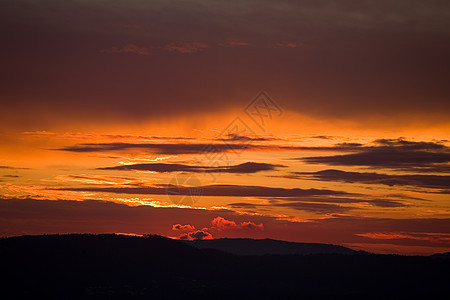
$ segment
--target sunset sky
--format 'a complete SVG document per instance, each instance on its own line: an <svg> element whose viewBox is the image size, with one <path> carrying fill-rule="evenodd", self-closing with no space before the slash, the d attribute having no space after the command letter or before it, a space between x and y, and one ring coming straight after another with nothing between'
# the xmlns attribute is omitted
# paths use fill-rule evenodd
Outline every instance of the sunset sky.
<svg viewBox="0 0 450 300"><path fill-rule="evenodd" d="M301 0L232 0L113 1L99 0L1 0L0 5L1 56L0 105L0 236L57 233L105 233L156 234L183 239L235 237L268 238L299 242L331 243L378 253L425 254L450 251L450 2L438 0L321 1Z"/></svg>

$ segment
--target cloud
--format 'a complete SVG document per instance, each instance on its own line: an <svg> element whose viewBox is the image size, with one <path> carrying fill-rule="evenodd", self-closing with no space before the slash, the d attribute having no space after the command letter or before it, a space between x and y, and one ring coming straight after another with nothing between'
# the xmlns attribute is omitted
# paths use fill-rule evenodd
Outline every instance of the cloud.
<svg viewBox="0 0 450 300"><path fill-rule="evenodd" d="M238 143L241 141L266 141L271 139L261 138L253 138L240 135L229 135L224 139L220 139L226 143L134 143L126 143L122 142L108 143L83 143L55 149L50 149L53 150L82 153L101 152L120 152L128 150L140 150L158 154L174 155L191 154L198 154L221 153L230 152L234 150L261 151L339 151L360 151L364 149L359 143L343 143L332 146L302 146L280 145L271 145L244 143Z"/></svg>
<svg viewBox="0 0 450 300"><path fill-rule="evenodd" d="M197 52L204 49L208 48L208 46L206 43L198 42L189 42L175 41L165 45L163 49L169 51L176 51L184 54Z"/></svg>
<svg viewBox="0 0 450 300"><path fill-rule="evenodd" d="M284 201L272 201L271 206L278 207L283 207L290 208L296 210L305 211L314 213L323 214L343 213L353 209L359 209L356 207L349 207L335 204L323 203L298 202Z"/></svg>
<svg viewBox="0 0 450 300"><path fill-rule="evenodd" d="M257 208L263 208L271 210L274 208L288 208L296 210L310 212L320 214L326 214L343 213L350 210L357 209L359 207L355 207L345 206L340 204L326 203L327 202L333 202L333 200L328 201L325 199L314 201L315 199L308 198L304 199L300 198L267 198L269 204L241 203L233 203L229 204L230 207L235 208L252 209L252 211ZM358 203L357 199L356 201L352 201L349 203ZM345 202L338 202L341 203L347 203Z"/></svg>
<svg viewBox="0 0 450 300"><path fill-rule="evenodd" d="M124 143L119 142L115 143L85 143L67 147L56 149L62 151L87 153L94 152L123 151L133 149L139 149L157 154L177 155L186 154L190 154L227 152L233 150L248 149L249 145L229 144L217 144L195 143Z"/></svg>
<svg viewBox="0 0 450 300"><path fill-rule="evenodd" d="M84 3L82 9L75 0L60 2L44 0L21 2L7 0L3 8L1 36L8 46L0 49L1 64L6 75L0 82L0 98L17 100L4 101L0 115L3 126L30 128L46 124L54 118L70 124L80 122L80 115L90 121L136 121L162 119L172 116L219 112L238 107L252 98L262 85L270 86L270 91L282 105L292 111L323 120L349 120L369 126L415 126L423 128L423 124L448 124L449 98L450 91L447 83L450 21L447 14L450 4L446 1L395 0L364 1L356 5L350 0L299 1L285 0L281 6L277 1L261 0L244 0L235 5L213 0L207 5L196 0L172 1L157 0L150 2L133 0L110 5L103 1ZM105 55L95 49L105 49L113 52L130 51L147 54L147 49L126 48L122 45L148 45L149 49L167 48L173 51L191 53L222 42L231 37L237 37L258 51L241 51L238 56L230 47L215 47L201 55L168 55L163 51L155 51L136 62L136 55ZM293 51L272 46L277 43L301 45ZM17 121L17 113L29 120L33 126ZM130 24L120 31L116 24ZM29 45L33 45L34 55L29 55ZM142 27L150 30L137 30L132 27Z"/></svg>
<svg viewBox="0 0 450 300"><path fill-rule="evenodd" d="M230 133L225 136L228 138L220 138L220 140L225 141L267 141L275 139L273 138L255 137L246 136L233 133Z"/></svg>
<svg viewBox="0 0 450 300"><path fill-rule="evenodd" d="M379 184L391 186L405 186L405 185L429 188L450 189L450 176L438 175L400 175L384 174L368 172L353 172L329 169L315 172L294 172L291 178L296 178L317 180L324 181L337 181L349 183L375 184Z"/></svg>
<svg viewBox="0 0 450 300"><path fill-rule="evenodd" d="M263 230L264 228L263 224L256 224L252 222L243 222L239 224L238 224L234 221L230 221L225 219L222 217L215 217L211 222L211 229L212 229L220 231L229 230L241 230L245 229L252 230Z"/></svg>
<svg viewBox="0 0 450 300"><path fill-rule="evenodd" d="M362 208L367 205L376 207L387 208L396 208L410 206L400 201L390 198L380 198L365 196L352 198L331 196L304 196L300 197L262 197L258 203L239 202L227 204L232 208L245 209L253 211L260 209L272 210L273 208L280 207L320 214L326 214L343 213L352 210L357 210ZM421 200L419 199L408 199L411 200Z"/></svg>
<svg viewBox="0 0 450 300"><path fill-rule="evenodd" d="M212 234L211 236L210 231L215 231L220 232L224 231L249 230L263 230L265 225L261 224L257 224L253 222L249 221L244 221L240 223L236 223L235 221L229 221L222 217L215 217L211 222L209 227L205 227L201 230L196 230L194 226L190 225L183 225L177 224L173 225L172 230L179 231L189 231L185 233L182 233L179 237L179 239L186 240L208 239L212 239Z"/></svg>
<svg viewBox="0 0 450 300"><path fill-rule="evenodd" d="M379 167L408 171L423 172L450 172L450 148L440 143L428 142L414 142L401 139L384 139L375 141L376 146L354 147L350 147L354 153L339 155L308 157L300 158L301 161L311 164L341 165L348 166L356 166Z"/></svg>
<svg viewBox="0 0 450 300"><path fill-rule="evenodd" d="M222 43L220 43L220 45L228 47L246 46L247 46L250 44L246 42L239 39L227 39L226 42Z"/></svg>
<svg viewBox="0 0 450 300"><path fill-rule="evenodd" d="M210 231L215 231L222 232L220 231L239 230L263 230L264 228L263 224L256 224L250 221L244 221L239 224L234 221L229 221L222 217L215 217L211 222L209 227L205 227L201 230L196 230L193 225L187 225L175 224L172 226L172 230L177 231L185 231L177 238L184 240L191 240L212 239L213 237Z"/></svg>
<svg viewBox="0 0 450 300"><path fill-rule="evenodd" d="M0 169L16 170L26 170L30 168L15 167L9 166L0 165Z"/></svg>
<svg viewBox="0 0 450 300"><path fill-rule="evenodd" d="M151 54L148 48L142 47L133 44L129 44L121 47L113 47L109 49L105 49L100 51L100 52L105 53L115 54L128 53L143 55L149 55Z"/></svg>
<svg viewBox="0 0 450 300"><path fill-rule="evenodd" d="M146 164L142 164L124 165L111 167L97 168L100 170L127 170L148 171L161 172L159 173L170 172L184 172L201 173L205 172L210 173L239 173L243 174L254 173L262 171L270 171L274 170L279 167L283 167L282 165L278 165L265 163L247 162L238 165L230 166L218 166L216 167L188 165L182 164L158 163Z"/></svg>
<svg viewBox="0 0 450 300"><path fill-rule="evenodd" d="M121 140L127 139L134 140L169 140L190 140L195 139L191 137L179 136L157 136L133 134L108 134L92 133L70 132L66 132L62 134L58 134L53 132L41 131L28 131L26 132L22 132L22 134L36 136L52 136L56 138L62 139L87 140L112 140L116 139Z"/></svg>
<svg viewBox="0 0 450 300"><path fill-rule="evenodd" d="M297 197L317 195L354 195L354 194L341 191L328 190L324 189L311 189L289 188L280 188L261 186L227 185L209 185L205 186L199 186L198 188L203 196L218 196L241 197ZM69 188L53 189L56 190L75 191L96 192L104 192L122 194L142 194L165 195L168 188L176 190L178 195L192 195L191 187L167 185L155 185L153 186L127 187L91 187Z"/></svg>
<svg viewBox="0 0 450 300"><path fill-rule="evenodd" d="M59 175L54 178L54 181L59 182L79 182L85 184L107 185L126 186L138 186L146 184L152 184L154 180L143 178L138 178L121 176L99 175L90 175L83 174L79 175Z"/></svg>
<svg viewBox="0 0 450 300"><path fill-rule="evenodd" d="M196 240L213 239L213 237L209 232L202 230L199 230L191 232L182 234L179 237L179 239L184 240Z"/></svg>
<svg viewBox="0 0 450 300"><path fill-rule="evenodd" d="M298 46L298 45L294 43L282 42L276 42L274 45L274 47L283 48L297 48Z"/></svg>
<svg viewBox="0 0 450 300"><path fill-rule="evenodd" d="M191 225L187 224L188 225L175 224L172 226L172 230L179 231L194 231L195 229L195 227Z"/></svg>
<svg viewBox="0 0 450 300"><path fill-rule="evenodd" d="M442 243L442 242L446 243L450 242L450 234L445 234L441 233L437 234L429 233L416 233L394 232L371 232L367 233L359 233L355 235L365 237L370 239L383 240L404 239L417 240L421 240L428 241L434 243Z"/></svg>

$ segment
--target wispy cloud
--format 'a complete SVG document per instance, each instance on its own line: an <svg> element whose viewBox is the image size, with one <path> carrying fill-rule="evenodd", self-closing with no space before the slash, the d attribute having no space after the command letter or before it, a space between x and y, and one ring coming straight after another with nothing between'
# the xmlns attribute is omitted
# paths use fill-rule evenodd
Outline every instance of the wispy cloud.
<svg viewBox="0 0 450 300"><path fill-rule="evenodd" d="M299 46L295 43L287 42L276 42L274 45L274 47L279 48L296 48Z"/></svg>
<svg viewBox="0 0 450 300"><path fill-rule="evenodd" d="M109 49L106 49L99 51L103 53L118 54L127 53L143 55L149 55L151 54L148 48L139 46L132 44L130 44L120 47L115 46Z"/></svg>
<svg viewBox="0 0 450 300"><path fill-rule="evenodd" d="M365 237L371 239L382 240L405 239L416 240L420 240L427 241L435 243L450 243L450 234L440 233L416 233L394 232L371 232L367 233L359 233L355 235Z"/></svg>
<svg viewBox="0 0 450 300"><path fill-rule="evenodd" d="M219 45L228 47L232 47L247 46L249 45L249 43L239 39L233 38L229 38L231 39L228 39L224 42L219 44Z"/></svg>
<svg viewBox="0 0 450 300"><path fill-rule="evenodd" d="M191 42L175 41L168 44L163 47L163 50L170 51L174 51L185 54L197 52L205 49L209 47L206 43L198 42Z"/></svg>

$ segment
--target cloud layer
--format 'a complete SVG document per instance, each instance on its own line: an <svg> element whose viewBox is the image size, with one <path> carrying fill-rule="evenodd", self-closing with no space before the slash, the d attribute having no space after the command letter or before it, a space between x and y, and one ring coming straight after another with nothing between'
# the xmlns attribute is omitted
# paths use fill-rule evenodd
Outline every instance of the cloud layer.
<svg viewBox="0 0 450 300"><path fill-rule="evenodd" d="M161 172L159 173L170 172L180 172L203 173L239 173L243 174L254 173L262 171L273 171L275 168L283 166L274 164L262 163L248 162L237 165L231 166L219 166L215 167L209 166L199 166L193 165L161 163L143 164L138 164L126 165L110 167L98 168L101 170L125 170L146 171Z"/></svg>
<svg viewBox="0 0 450 300"><path fill-rule="evenodd" d="M7 0L0 15L4 46L0 51L4 75L1 81L1 96L4 101L1 113L2 121L12 121L11 112L19 113L40 124L49 123L49 115L62 121L73 122L82 115L90 120L139 120L202 112L219 112L231 107L242 107L263 87L282 103L283 108L320 118L348 119L366 123L384 116L390 122L413 123L417 120L440 124L448 121L449 101L448 73L449 65L447 57L450 49L448 12L450 4L446 1L394 0L367 1L356 4L352 0L332 1L261 1L249 0L232 2L188 0L142 2L138 0L112 4L103 0L90 2L39 0L31 2ZM15 122L15 126L26 126ZM36 110L47 113L41 115Z"/></svg>

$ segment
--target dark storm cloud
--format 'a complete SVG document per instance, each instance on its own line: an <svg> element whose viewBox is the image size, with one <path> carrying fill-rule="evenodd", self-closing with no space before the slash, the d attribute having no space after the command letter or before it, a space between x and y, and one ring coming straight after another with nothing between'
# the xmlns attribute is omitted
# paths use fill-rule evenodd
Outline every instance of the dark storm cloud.
<svg viewBox="0 0 450 300"><path fill-rule="evenodd" d="M269 171L274 170L279 167L284 167L281 165L279 165L264 163L247 162L238 165L230 166L220 166L216 167L200 166L180 164L168 163L135 164L131 165L124 165L111 167L97 168L103 170L128 170L151 171L163 173L166 172L183 172L202 173L206 172L211 173L242 173L240 174L254 173L262 171Z"/></svg>
<svg viewBox="0 0 450 300"><path fill-rule="evenodd" d="M350 172L338 170L324 170L316 172L297 172L293 173L293 178L302 178L326 181L337 181L349 183L378 184L393 186L402 186L407 185L427 188L450 189L450 176L436 175L395 175L365 172Z"/></svg>
<svg viewBox="0 0 450 300"><path fill-rule="evenodd" d="M339 155L308 157L298 159L310 164L342 165L349 166L381 167L407 171L426 172L450 172L450 148L440 143L428 142L414 142L401 139L384 139L375 141L376 145L374 146L357 147L353 149L355 153ZM413 181L413 176L408 178ZM423 177L422 180L428 180ZM436 177L437 181L440 178Z"/></svg>
<svg viewBox="0 0 450 300"><path fill-rule="evenodd" d="M201 195L206 196L219 196L242 197L296 197L316 195L354 195L348 192L320 189L280 188L261 186L229 185L209 185L197 187L201 191ZM177 192L178 195L192 195L192 188L187 186L161 185L157 186L147 187L96 187L68 188L60 189L58 190L75 191L103 192L123 194L143 194L166 195L169 189Z"/></svg>
<svg viewBox="0 0 450 300"><path fill-rule="evenodd" d="M318 117L331 117L344 119L371 120L373 116L385 116L386 120L408 122L419 119L430 122L445 122L450 108L448 79L450 40L449 1L393 0L368 1L335 0L313 1L306 0L262 1L250 0L238 1L200 0L150 1L132 0L124 2L70 0L66 1L44 0L29 1L4 0L0 13L0 33L2 37L0 95L4 101L0 115L4 122L15 120L18 112L32 124L84 119L95 120L145 119L198 112L220 111L230 106L242 107L263 87L287 109ZM229 47L230 43L239 44L246 47ZM27 126L18 123L13 126Z"/></svg>

